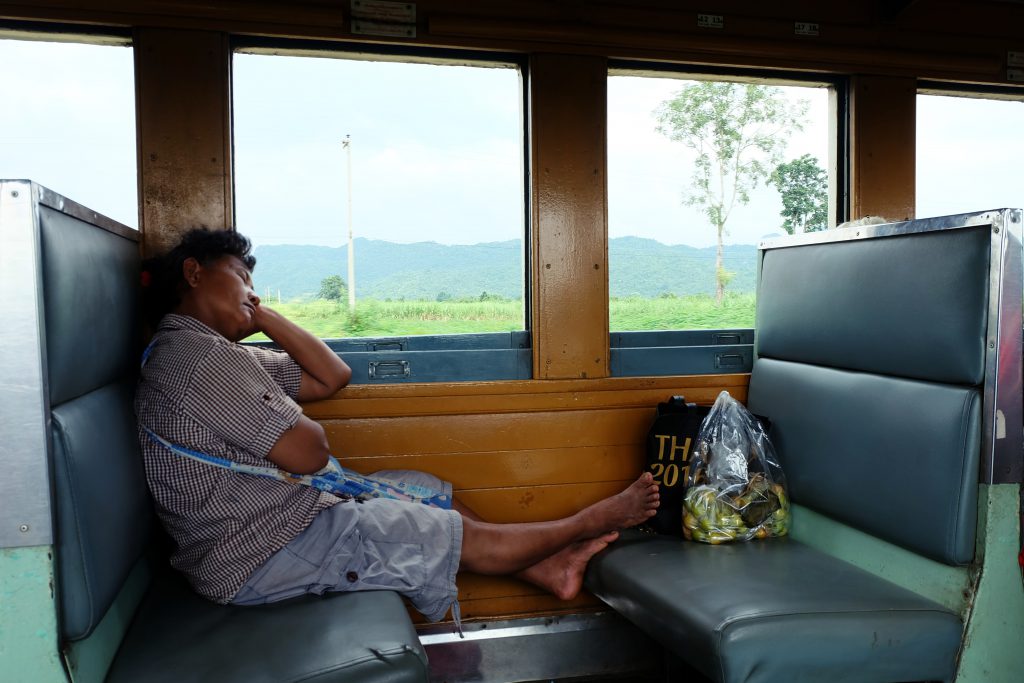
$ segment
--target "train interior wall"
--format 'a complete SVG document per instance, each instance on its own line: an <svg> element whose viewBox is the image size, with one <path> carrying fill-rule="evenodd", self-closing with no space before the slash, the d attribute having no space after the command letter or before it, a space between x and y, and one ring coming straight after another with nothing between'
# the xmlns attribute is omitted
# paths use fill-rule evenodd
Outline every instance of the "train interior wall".
<svg viewBox="0 0 1024 683"><path fill-rule="evenodd" d="M515 382L351 387L333 399L305 406L308 414L325 426L332 447L345 463L363 472L400 466L430 471L453 481L462 500L492 521L529 521L563 515L624 487L642 468L644 440L657 403L676 393L708 405L723 388L745 401L747 375L640 378L609 378L608 324L605 82L610 59L678 63L688 69L786 69L848 78L848 142L837 141L837 164L842 164L850 181L836 199L838 218L880 215L897 221L914 217L915 101L919 79L982 86L1011 86L1007 51L1024 50L1017 27L1024 25L1024 4L999 2L867 2L830 4L731 2L714 4L726 21L721 29L700 28L696 19L706 2L417 2L414 39L355 36L346 3L307 0L299 2L104 1L41 0L33 3L0 2L0 18L13 30L45 31L49 25L84 34L109 30L129 35L135 48L140 211L145 253L158 253L194 225L229 229L233 224L230 87L232 41L239 35L332 43L517 52L527 55L530 320L534 357L532 380ZM589 595L567 605L514 580L464 576L459 584L465 618L535 614L597 605ZM793 34L794 21L814 21L821 33L813 38Z"/></svg>

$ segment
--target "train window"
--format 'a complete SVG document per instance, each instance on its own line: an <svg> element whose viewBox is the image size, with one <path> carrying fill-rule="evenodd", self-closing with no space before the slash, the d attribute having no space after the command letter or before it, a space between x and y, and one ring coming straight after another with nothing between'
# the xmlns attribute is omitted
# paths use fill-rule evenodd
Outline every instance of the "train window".
<svg viewBox="0 0 1024 683"><path fill-rule="evenodd" d="M917 100L916 180L916 216L935 216L998 208L1024 206L1024 173L1019 160L1024 157L1024 140L1020 133L1024 128L1024 99L995 99L934 90L919 93Z"/></svg>
<svg viewBox="0 0 1024 683"><path fill-rule="evenodd" d="M754 317L757 242L766 236L826 229L830 224L829 193L834 133L830 133L830 84L701 77L662 72L641 72L624 68L611 70L608 82L609 311L613 375L746 371L750 368ZM653 353L645 349L718 345L737 348L682 354L678 364L666 353Z"/></svg>
<svg viewBox="0 0 1024 683"><path fill-rule="evenodd" d="M136 133L133 54L127 39L87 36L74 43L76 36L54 36L26 35L19 33L0 33L0 63L5 64L3 89L6 106L0 106L0 178L31 179L60 194L133 228L138 225Z"/></svg>
<svg viewBox="0 0 1024 683"><path fill-rule="evenodd" d="M530 376L529 342L526 330L525 259L524 100L519 66L512 63L385 55L267 51L240 47L233 59L234 172L237 229L253 239L259 264L254 274L257 292L302 326L347 352L386 353L355 381L429 381L433 379L516 379ZM469 369L470 354L460 353L455 374L431 375L390 353L426 350L441 353L497 348L517 360L503 370L491 359Z"/></svg>

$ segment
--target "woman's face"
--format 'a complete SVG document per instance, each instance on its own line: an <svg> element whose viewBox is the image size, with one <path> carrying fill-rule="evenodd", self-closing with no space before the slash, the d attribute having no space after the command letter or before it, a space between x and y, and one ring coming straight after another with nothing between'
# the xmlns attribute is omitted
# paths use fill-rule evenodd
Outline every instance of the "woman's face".
<svg viewBox="0 0 1024 683"><path fill-rule="evenodd" d="M192 259L187 259L184 265L184 275L189 288L183 297L183 310L211 327L230 340L237 341L251 335L255 330L256 307L261 303L252 288L251 272L240 259L232 255L227 255L203 265Z"/></svg>

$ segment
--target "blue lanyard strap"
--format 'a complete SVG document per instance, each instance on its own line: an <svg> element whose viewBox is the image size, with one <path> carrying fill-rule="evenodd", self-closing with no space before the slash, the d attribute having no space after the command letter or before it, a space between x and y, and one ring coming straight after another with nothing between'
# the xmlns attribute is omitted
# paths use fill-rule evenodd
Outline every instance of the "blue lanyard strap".
<svg viewBox="0 0 1024 683"><path fill-rule="evenodd" d="M349 497L361 501L377 498L384 498L424 504L450 510L452 505L450 496L425 487L404 482L375 479L342 467L333 456L329 456L328 465L316 473L303 475L290 473L277 468L248 465L186 448L167 441L148 428L144 427L150 439L177 455L210 465L233 471L292 484L304 485L342 497Z"/></svg>
<svg viewBox="0 0 1024 683"><path fill-rule="evenodd" d="M187 448L167 441L143 425L150 439L177 455L210 465L237 472L292 484L304 485L342 497L363 501L375 498L384 498L424 504L445 509L452 509L452 502L450 496L427 487L407 483L372 478L342 467L333 456L329 456L327 465L316 473L303 475L290 473L277 468L248 465ZM142 364L147 362L152 347L151 343L143 353Z"/></svg>

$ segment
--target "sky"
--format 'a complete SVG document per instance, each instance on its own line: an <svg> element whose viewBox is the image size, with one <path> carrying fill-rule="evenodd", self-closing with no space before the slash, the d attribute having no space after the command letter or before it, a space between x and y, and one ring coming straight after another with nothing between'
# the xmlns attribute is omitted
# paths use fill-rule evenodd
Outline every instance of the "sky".
<svg viewBox="0 0 1024 683"><path fill-rule="evenodd" d="M138 226L135 121L132 50L124 47L0 40L0 64L4 64L4 84L0 91L0 178L32 180L133 228Z"/></svg>
<svg viewBox="0 0 1024 683"><path fill-rule="evenodd" d="M426 241L461 244L520 238L525 228L523 101L522 83L517 69L236 54L233 68L236 227L259 244L304 243L338 246L347 238L349 181L354 235L398 242ZM123 47L0 40L0 62L8 65L0 108L0 178L29 178L130 226L138 225L132 49ZM669 244L713 245L715 233L698 209L681 204L693 163L685 148L656 131L655 109L683 85L676 79L616 76L609 78L608 127L609 236L637 235ZM1024 102L918 96L918 216L937 215L1024 204ZM750 244L779 231L781 205L774 189L762 188L729 218L725 242ZM809 87L785 89L787 98L808 101L807 125L789 138L786 158L811 153L827 166L827 90ZM341 143L350 134L350 156Z"/></svg>
<svg viewBox="0 0 1024 683"><path fill-rule="evenodd" d="M671 141L657 130L656 110L661 103L672 98L686 82L664 77L612 76L608 86L608 129L609 236L615 238L630 235L652 238L666 244L686 244L700 247L716 245L716 232L699 207L686 206L682 200L692 184L694 154L681 143ZM791 105L804 101L807 106L806 126L789 138L784 157L788 161L807 153L817 158L822 169L828 167L828 90L822 87L784 87L779 88ZM776 190L762 184L752 192L750 204L737 206L729 217L724 242L753 244L766 235L781 233L781 201Z"/></svg>

